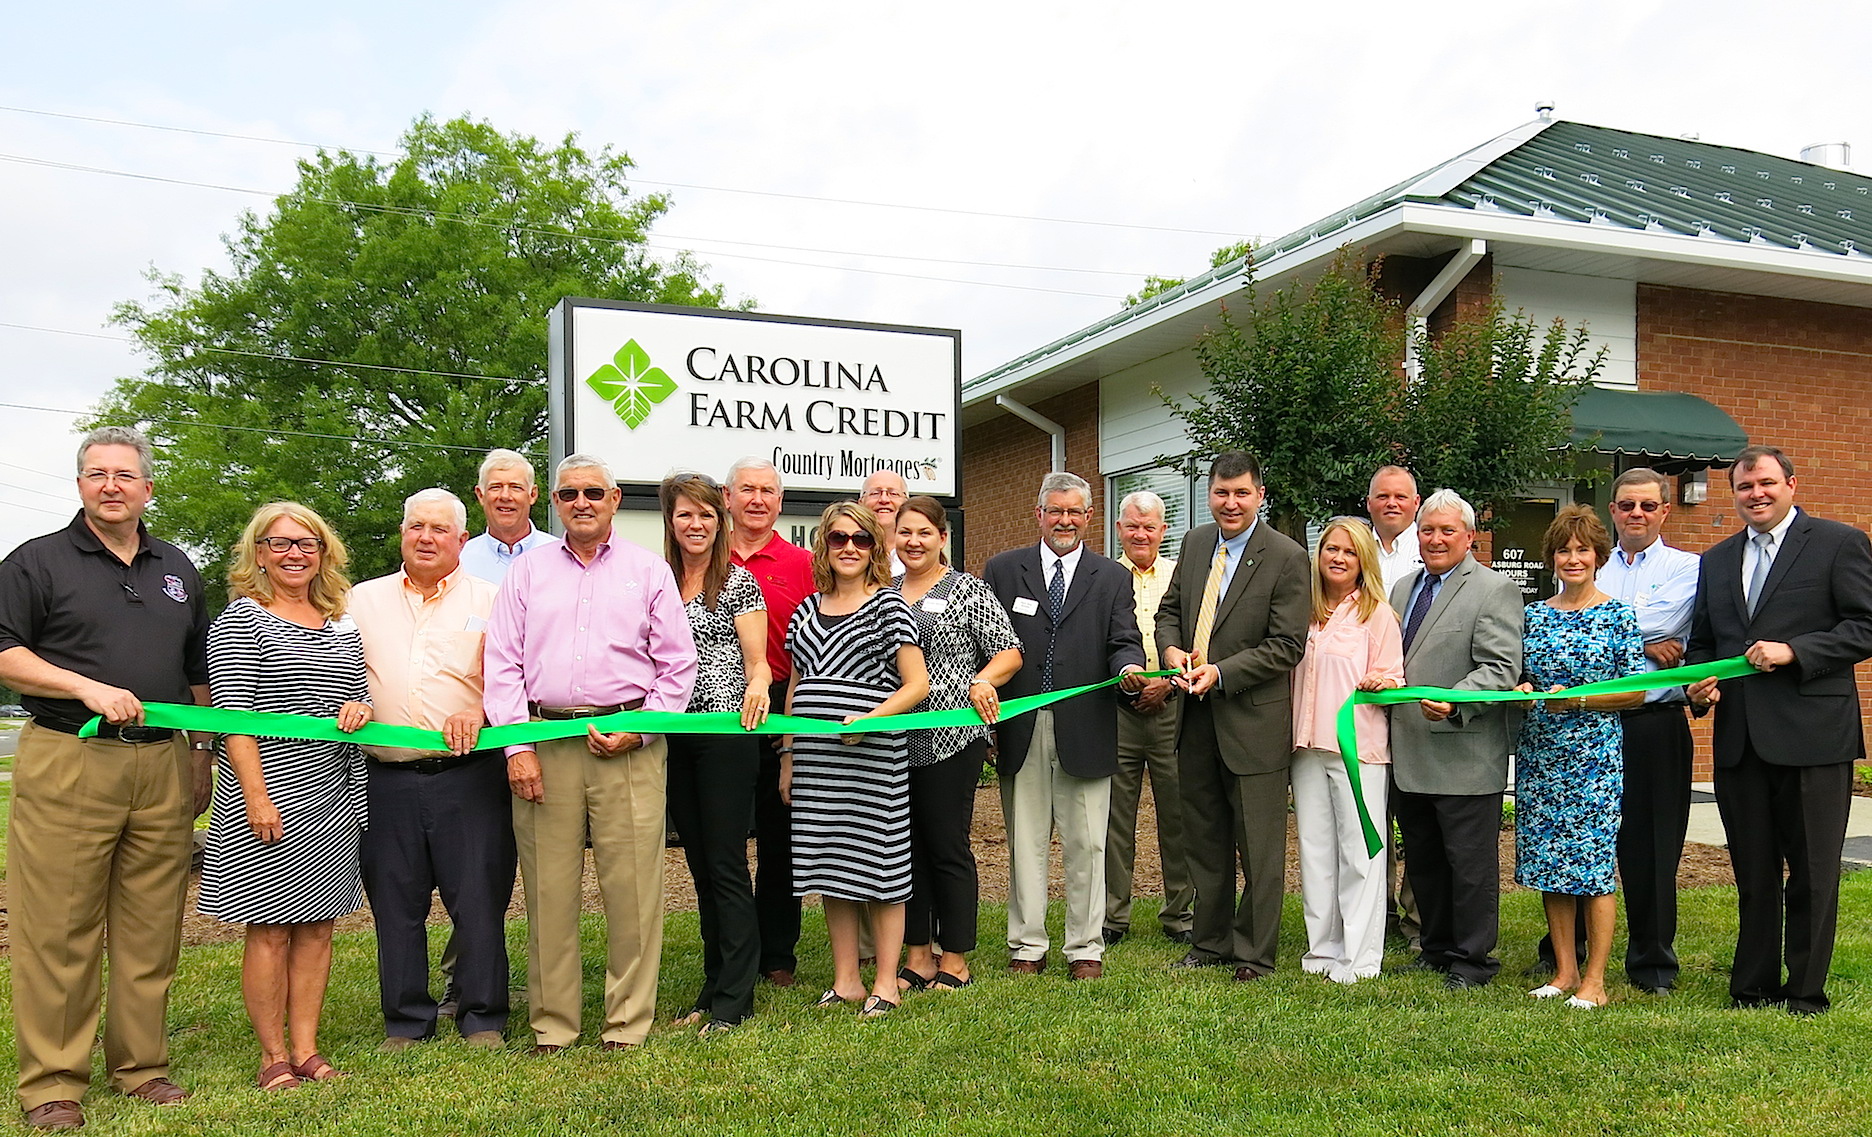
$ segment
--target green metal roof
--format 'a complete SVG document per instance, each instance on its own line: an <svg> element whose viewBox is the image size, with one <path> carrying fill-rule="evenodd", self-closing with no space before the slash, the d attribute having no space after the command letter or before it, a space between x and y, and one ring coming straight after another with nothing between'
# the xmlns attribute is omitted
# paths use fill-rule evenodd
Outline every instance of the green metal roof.
<svg viewBox="0 0 1872 1137"><path fill-rule="evenodd" d="M1589 387L1582 392L1573 409L1573 440L1576 445L1602 452L1642 455L1663 460L1654 464L1671 472L1729 462L1749 443L1747 434L1724 410L1693 394Z"/></svg>
<svg viewBox="0 0 1872 1137"><path fill-rule="evenodd" d="M1260 263L1315 242L1401 203L1575 222L1852 257L1872 257L1872 177L1747 150L1561 121L1544 126L1445 190L1438 176L1486 147L1438 165L1259 247L1252 258ZM966 391L1244 272L1245 257L1210 269L1182 284L1027 353L963 384Z"/></svg>

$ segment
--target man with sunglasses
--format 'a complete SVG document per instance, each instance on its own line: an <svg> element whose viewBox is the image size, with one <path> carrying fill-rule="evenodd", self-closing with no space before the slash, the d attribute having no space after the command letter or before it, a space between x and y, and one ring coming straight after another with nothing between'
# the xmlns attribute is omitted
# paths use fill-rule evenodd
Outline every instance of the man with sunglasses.
<svg viewBox="0 0 1872 1137"><path fill-rule="evenodd" d="M21 732L14 767L7 873L19 1093L29 1127L73 1130L85 1124L80 1100L89 1085L107 931L110 954L109 1008L104 1029L105 1067L116 1090L160 1105L183 1101L189 1094L170 1080L166 1008L178 958L193 818L207 805L212 743L143 724L145 701L209 704L205 603L198 571L181 550L150 535L141 520L153 494L151 446L137 430L108 426L89 433L79 447L77 487L83 508L64 530L24 543L0 564L0 681L20 691L32 719ZM80 740L77 732L94 714L106 720L96 738Z"/></svg>
<svg viewBox="0 0 1872 1137"><path fill-rule="evenodd" d="M662 938L666 743L662 736L587 726L580 736L506 748L515 837L529 920L528 1004L536 1054L554 1054L577 1040L582 1026L580 916L585 843L589 835L605 910L608 947L601 1034L604 1050L627 1050L642 1044L652 1023ZM583 720L630 710L681 712L687 708L697 669L697 652L676 582L665 560L616 536L612 525L621 494L603 460L576 453L559 462L552 499L566 536L516 560L498 592L488 624L484 663L484 703L489 723L498 726L537 720Z"/></svg>

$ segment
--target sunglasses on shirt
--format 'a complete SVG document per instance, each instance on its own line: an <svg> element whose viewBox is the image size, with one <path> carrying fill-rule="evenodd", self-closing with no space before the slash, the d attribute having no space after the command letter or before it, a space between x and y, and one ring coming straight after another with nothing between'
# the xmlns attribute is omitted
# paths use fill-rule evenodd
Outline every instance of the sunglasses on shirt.
<svg viewBox="0 0 1872 1137"><path fill-rule="evenodd" d="M609 491L606 487L587 486L585 487L563 487L554 491L554 495L559 501L569 503L575 501L582 495L588 500L596 502L604 499Z"/></svg>
<svg viewBox="0 0 1872 1137"><path fill-rule="evenodd" d="M876 540L869 532L861 530L853 532L831 531L826 532L826 541L828 549L836 550L850 545L861 550L869 550L875 547Z"/></svg>

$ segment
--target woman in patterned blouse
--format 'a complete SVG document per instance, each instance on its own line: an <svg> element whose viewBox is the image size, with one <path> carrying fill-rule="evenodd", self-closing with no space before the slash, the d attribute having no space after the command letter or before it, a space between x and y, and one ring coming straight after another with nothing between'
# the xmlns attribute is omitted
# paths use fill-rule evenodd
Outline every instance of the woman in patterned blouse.
<svg viewBox="0 0 1872 1137"><path fill-rule="evenodd" d="M732 1028L751 1014L759 954L759 933L746 853L746 836L760 770L757 736L742 734L675 734L668 736L667 803L695 884L704 951L704 977L701 989L676 1022L707 1035ZM766 657L766 605L753 575L730 562L723 492L710 478L692 472L666 477L659 492L664 524L664 552L679 587L697 648L698 668L689 713L740 712L742 725L750 730L768 717L770 672Z"/></svg>
<svg viewBox="0 0 1872 1137"><path fill-rule="evenodd" d="M988 725L912 730L909 745L913 893L906 909L906 961L899 973L900 986L910 990L960 988L971 981L966 955L975 948L979 889L977 867L969 841L977 783L987 755ZM974 708L986 725L999 718L998 688L1020 669L1023 654L1006 612L982 580L949 567L944 548L948 535L946 512L933 498L918 495L905 502L896 514L896 548L906 572L896 581L916 621L930 677L930 692L917 711ZM940 962L932 945L940 945Z"/></svg>

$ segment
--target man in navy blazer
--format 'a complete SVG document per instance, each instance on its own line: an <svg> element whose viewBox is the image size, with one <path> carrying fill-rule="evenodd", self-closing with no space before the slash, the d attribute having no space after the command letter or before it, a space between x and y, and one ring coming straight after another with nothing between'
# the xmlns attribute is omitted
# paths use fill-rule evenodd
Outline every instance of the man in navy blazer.
<svg viewBox="0 0 1872 1137"><path fill-rule="evenodd" d="M1728 476L1744 529L1704 552L1686 661L1693 664L1745 654L1760 673L1729 681L1706 680L1687 688L1699 715L1718 702L1714 733L1715 787L1738 887L1739 927L1729 992L1736 1007L1783 1005L1794 1014L1816 1014L1830 1006L1824 987L1835 939L1841 856L1850 801L1853 762L1866 755L1854 665L1872 656L1872 543L1858 528L1813 517L1793 506L1797 483L1791 459L1773 447L1751 446L1739 455ZM1781 969L1785 941L1786 981Z"/></svg>
<svg viewBox="0 0 1872 1137"><path fill-rule="evenodd" d="M1010 858L1008 919L1009 971L1034 975L1043 969L1050 944L1045 926L1050 845L1054 828L1060 833L1067 906L1063 947L1071 979L1096 979L1102 974L1105 850L1111 778L1117 769L1117 691L1109 687L999 724L997 763ZM1004 606L1023 645L1023 667L1001 690L1004 699L1092 684L1123 672L1127 693L1143 686L1129 674L1142 671L1145 659L1135 617L1131 574L1117 563L1083 546L1092 517L1090 485L1071 473L1051 473L1043 481L1035 513L1041 543L1003 553L987 561L983 578Z"/></svg>

